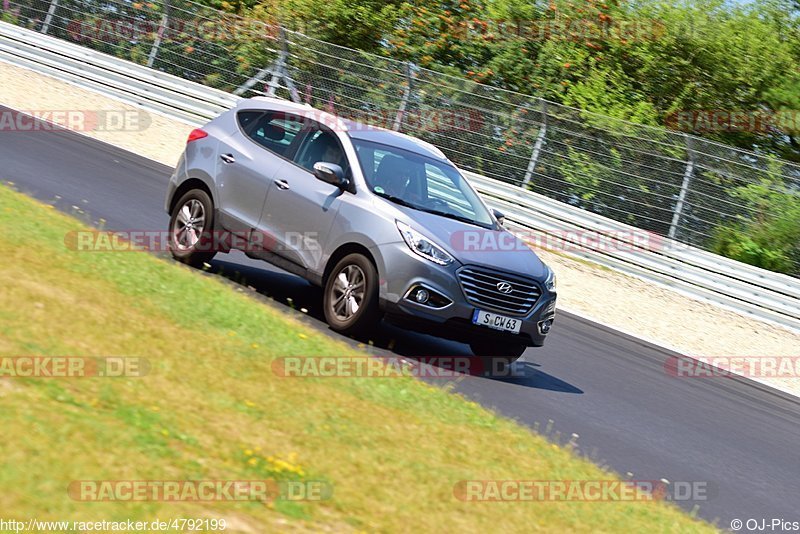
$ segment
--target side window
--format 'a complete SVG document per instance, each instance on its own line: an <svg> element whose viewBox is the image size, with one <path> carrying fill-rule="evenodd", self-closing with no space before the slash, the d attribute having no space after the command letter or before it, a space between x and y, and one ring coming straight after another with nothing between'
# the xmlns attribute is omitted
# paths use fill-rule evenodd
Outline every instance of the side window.
<svg viewBox="0 0 800 534"><path fill-rule="evenodd" d="M302 123L294 119L287 117L282 113L270 112L245 111L237 114L237 119L244 133L256 143L281 156L285 156L290 146L302 128Z"/></svg>
<svg viewBox="0 0 800 534"><path fill-rule="evenodd" d="M340 143L333 132L323 129L316 129L310 131L299 147L295 159L295 163L312 172L314 164L318 162L322 162L333 163L341 166L346 174L348 170L348 162Z"/></svg>

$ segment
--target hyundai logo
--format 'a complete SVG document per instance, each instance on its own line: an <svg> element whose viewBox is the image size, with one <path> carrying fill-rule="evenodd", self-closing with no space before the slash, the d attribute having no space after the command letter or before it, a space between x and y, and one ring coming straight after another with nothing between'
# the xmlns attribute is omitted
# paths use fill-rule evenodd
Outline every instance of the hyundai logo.
<svg viewBox="0 0 800 534"><path fill-rule="evenodd" d="M502 293L506 294L510 294L513 290L513 288L510 283L505 282L501 282L496 285L497 289Z"/></svg>

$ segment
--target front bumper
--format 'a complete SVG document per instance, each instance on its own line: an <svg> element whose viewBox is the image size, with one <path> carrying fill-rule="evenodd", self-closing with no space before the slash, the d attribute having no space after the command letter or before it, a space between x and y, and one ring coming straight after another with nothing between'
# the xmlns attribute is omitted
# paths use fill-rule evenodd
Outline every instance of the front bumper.
<svg viewBox="0 0 800 534"><path fill-rule="evenodd" d="M413 253L403 242L376 247L374 252L380 277L380 303L388 321L402 327L444 338L466 343L478 340L491 340L500 343L512 343L538 347L543 345L555 318L557 294L549 291L540 282L541 295L529 312L524 315L515 315L483 306L479 307L467 301L456 273L462 266L456 262L446 267L440 266ZM478 308L522 321L519 335L472 324L473 313ZM409 289L420 286L444 296L452 302L438 309L416 302L409 294ZM499 273L503 270L495 268Z"/></svg>

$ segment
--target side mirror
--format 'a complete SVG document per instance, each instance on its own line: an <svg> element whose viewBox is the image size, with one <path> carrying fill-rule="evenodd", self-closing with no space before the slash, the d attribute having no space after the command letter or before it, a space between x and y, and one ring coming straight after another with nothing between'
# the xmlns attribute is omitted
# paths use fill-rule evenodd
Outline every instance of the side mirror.
<svg viewBox="0 0 800 534"><path fill-rule="evenodd" d="M324 162L318 162L314 164L314 174L316 178L322 181L341 188L345 188L348 184L348 182L344 175L344 172L340 165Z"/></svg>
<svg viewBox="0 0 800 534"><path fill-rule="evenodd" d="M492 211L499 224L504 227L506 217L504 213L503 213L498 210L494 209Z"/></svg>

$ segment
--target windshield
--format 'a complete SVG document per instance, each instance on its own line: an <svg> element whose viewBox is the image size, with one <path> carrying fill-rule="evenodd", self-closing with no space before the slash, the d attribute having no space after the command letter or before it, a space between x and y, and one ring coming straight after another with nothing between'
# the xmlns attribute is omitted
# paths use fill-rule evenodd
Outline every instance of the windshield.
<svg viewBox="0 0 800 534"><path fill-rule="evenodd" d="M488 228L494 228L494 221L473 190L456 168L447 162L434 159L401 149L354 138L353 142L368 185L371 191L400 205Z"/></svg>

